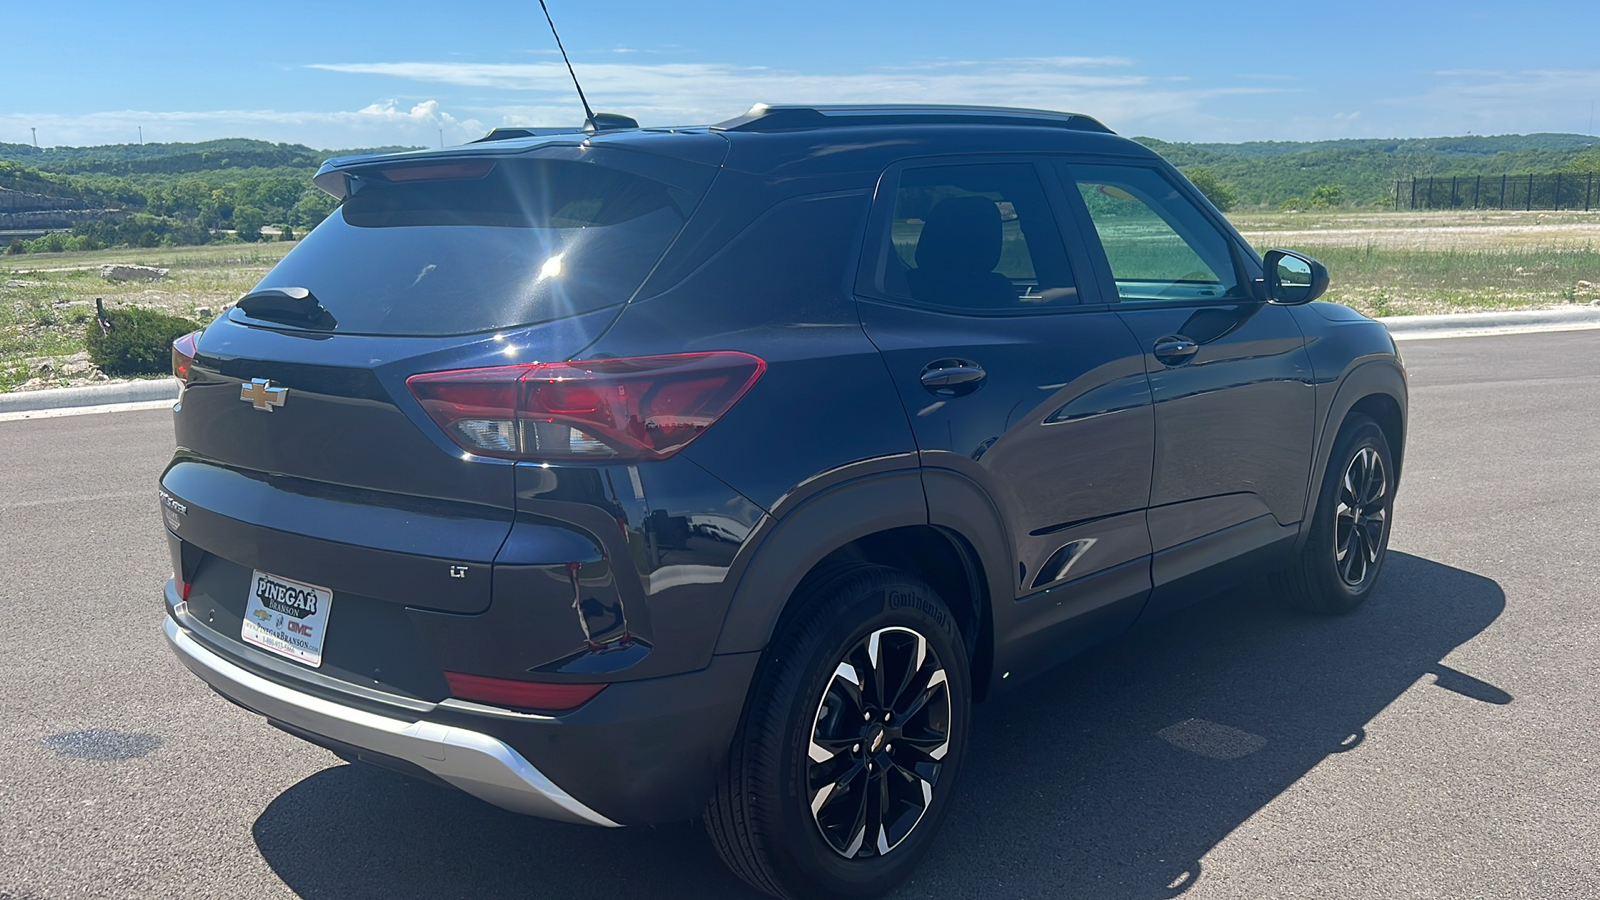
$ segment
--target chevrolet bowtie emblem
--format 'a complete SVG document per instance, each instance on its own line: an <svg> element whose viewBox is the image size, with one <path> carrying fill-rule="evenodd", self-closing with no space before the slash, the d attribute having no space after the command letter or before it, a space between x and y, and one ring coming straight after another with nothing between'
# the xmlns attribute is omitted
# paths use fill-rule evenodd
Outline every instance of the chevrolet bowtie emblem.
<svg viewBox="0 0 1600 900"><path fill-rule="evenodd" d="M271 413L274 407L281 407L285 404L288 391L287 388L272 386L270 380L254 378L241 386L241 400L252 403L254 409Z"/></svg>

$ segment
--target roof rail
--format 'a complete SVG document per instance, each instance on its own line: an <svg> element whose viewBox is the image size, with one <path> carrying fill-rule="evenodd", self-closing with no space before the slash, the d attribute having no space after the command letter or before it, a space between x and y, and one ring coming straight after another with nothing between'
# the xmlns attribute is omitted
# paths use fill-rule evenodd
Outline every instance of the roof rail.
<svg viewBox="0 0 1600 900"><path fill-rule="evenodd" d="M712 126L713 130L735 132L775 132L840 127L898 124L980 124L1062 128L1080 131L1115 133L1098 121L1080 114L1021 108L943 105L775 106L758 103L742 115Z"/></svg>

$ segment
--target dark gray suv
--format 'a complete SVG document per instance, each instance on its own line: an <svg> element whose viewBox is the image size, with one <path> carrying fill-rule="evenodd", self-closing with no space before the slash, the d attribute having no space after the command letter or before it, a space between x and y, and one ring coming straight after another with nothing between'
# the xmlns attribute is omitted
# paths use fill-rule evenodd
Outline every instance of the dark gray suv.
<svg viewBox="0 0 1600 900"><path fill-rule="evenodd" d="M751 885L780 896L874 897L904 879L930 845L956 789L973 704L1081 651L1241 580L1268 574L1286 601L1319 613L1349 611L1369 595L1383 565L1406 428L1405 370L1384 327L1342 306L1313 302L1328 283L1319 263L1281 250L1260 257L1169 164L1086 117L1025 109L761 107L715 127L498 132L463 148L329 161L315 179L342 204L232 309L174 347L177 451L159 481L175 576L166 589L166 634L180 659L220 694L336 754L448 784L509 810L600 827L703 818L722 857Z"/></svg>

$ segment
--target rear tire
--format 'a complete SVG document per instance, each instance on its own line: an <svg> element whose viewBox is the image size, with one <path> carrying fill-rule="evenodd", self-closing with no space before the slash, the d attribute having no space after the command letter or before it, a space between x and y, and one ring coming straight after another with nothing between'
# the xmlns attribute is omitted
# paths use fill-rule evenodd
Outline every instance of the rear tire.
<svg viewBox="0 0 1600 900"><path fill-rule="evenodd" d="M854 564L828 572L794 597L799 612L772 641L755 682L727 766L704 816L709 838L728 867L754 887L783 898L841 897L861 900L887 893L911 873L931 844L946 813L967 742L971 681L964 644L947 607L928 585L905 573L878 565Z"/></svg>
<svg viewBox="0 0 1600 900"><path fill-rule="evenodd" d="M1305 546L1293 563L1270 577L1273 588L1291 605L1302 610L1320 614L1339 614L1352 611L1369 597L1386 557L1395 487L1393 460L1386 436L1373 419L1355 412L1345 420L1329 461Z"/></svg>

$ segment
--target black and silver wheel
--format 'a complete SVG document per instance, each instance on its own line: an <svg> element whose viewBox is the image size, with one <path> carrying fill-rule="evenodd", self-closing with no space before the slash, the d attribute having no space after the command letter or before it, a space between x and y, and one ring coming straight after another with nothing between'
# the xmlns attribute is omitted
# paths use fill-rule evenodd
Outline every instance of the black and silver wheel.
<svg viewBox="0 0 1600 900"><path fill-rule="evenodd" d="M752 690L727 771L706 814L707 831L729 867L757 888L781 897L874 897L891 889L911 872L929 845L945 813L965 745L970 696L967 654L948 609L929 586L906 574L880 566L853 565L816 580L794 599L801 611L774 640Z"/></svg>
<svg viewBox="0 0 1600 900"><path fill-rule="evenodd" d="M1335 512L1335 563L1341 579L1348 588L1361 589L1376 574L1377 564L1386 546L1389 486L1387 469L1377 449L1371 446L1361 446L1348 463L1339 484Z"/></svg>
<svg viewBox="0 0 1600 900"><path fill-rule="evenodd" d="M945 666L922 633L898 625L875 630L843 655L818 704L808 751L806 792L812 817L827 844L845 859L888 854L899 847L925 817L950 747L951 701Z"/></svg>
<svg viewBox="0 0 1600 900"><path fill-rule="evenodd" d="M1306 543L1298 559L1271 579L1274 587L1294 606L1313 612L1337 613L1350 611L1365 600L1373 588L1386 555L1394 493L1394 468L1387 438L1375 422L1364 415L1352 414L1341 429L1323 482Z"/></svg>

